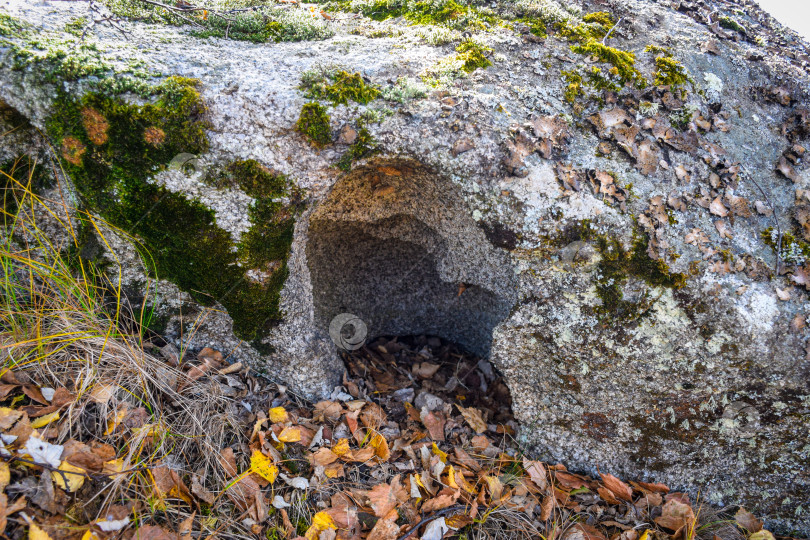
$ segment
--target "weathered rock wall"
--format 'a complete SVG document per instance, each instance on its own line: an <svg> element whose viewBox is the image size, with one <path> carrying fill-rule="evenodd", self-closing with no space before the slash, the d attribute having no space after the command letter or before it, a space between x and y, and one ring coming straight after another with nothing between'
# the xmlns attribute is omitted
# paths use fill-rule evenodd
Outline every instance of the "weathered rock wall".
<svg viewBox="0 0 810 540"><path fill-rule="evenodd" d="M325 40L259 44L189 35L188 28L123 21L127 35L99 24L91 33L99 52L76 46L63 29L83 13L84 4L12 2L7 13L24 23L2 20L0 98L46 133L71 180L73 199L119 228L109 232L125 259L123 282L137 296L151 274L158 277L151 295L161 332L189 346L225 349L310 397L330 394L341 382L342 367L328 329L332 318L347 311L362 318L372 334L434 332L489 355L509 382L524 442L542 456L570 466L663 481L717 504L744 503L769 516L769 528L808 533L810 368L808 330L810 173L803 157L810 133L806 47L749 4L625 1L580 3L568 12L549 2L524 1L483 8L430 25L413 25L403 13L385 21L343 16L316 22L335 36ZM152 265L128 246L127 233L156 254ZM362 73L363 79L341 88L334 68ZM181 168L173 158L183 152L201 157ZM83 55L79 69L54 49ZM162 83L155 73L187 78ZM52 41L32 43L34 29ZM472 50L461 32L473 32Z"/></svg>

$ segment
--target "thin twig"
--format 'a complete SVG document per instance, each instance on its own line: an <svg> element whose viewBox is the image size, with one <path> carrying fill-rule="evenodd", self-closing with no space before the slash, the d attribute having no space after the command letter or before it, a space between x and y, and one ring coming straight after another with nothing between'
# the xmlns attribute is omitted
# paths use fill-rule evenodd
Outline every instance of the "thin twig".
<svg viewBox="0 0 810 540"><path fill-rule="evenodd" d="M623 19L623 17L621 17L608 32L605 36L602 41L602 44L605 45L606 41L610 36L614 30L621 23Z"/></svg>
<svg viewBox="0 0 810 540"><path fill-rule="evenodd" d="M445 515L459 511L465 511L468 507L460 505L456 505L436 512L427 517L424 518L418 523L397 539L398 540L406 540L422 526L436 519ZM481 510L486 510L482 506Z"/></svg>
<svg viewBox="0 0 810 540"><path fill-rule="evenodd" d="M783 235L779 221L775 205L771 201L769 196L754 178L754 177L748 168L741 164L741 167L752 182L757 188L763 196L771 210L773 219L778 236L775 248L776 259L774 273L775 277L779 275L780 262L780 255L782 244Z"/></svg>

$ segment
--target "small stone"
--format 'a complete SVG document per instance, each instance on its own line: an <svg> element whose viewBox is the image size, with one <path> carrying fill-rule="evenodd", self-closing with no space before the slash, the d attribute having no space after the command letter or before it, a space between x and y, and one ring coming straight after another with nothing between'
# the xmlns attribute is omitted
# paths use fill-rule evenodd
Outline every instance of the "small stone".
<svg viewBox="0 0 810 540"><path fill-rule="evenodd" d="M451 154L455 157L461 154L471 150L475 148L474 142L469 138L464 137L458 140L452 147Z"/></svg>
<svg viewBox="0 0 810 540"><path fill-rule="evenodd" d="M356 142L358 135L357 131L347 123L341 128L338 140L338 144L343 144L350 145Z"/></svg>
<svg viewBox="0 0 810 540"><path fill-rule="evenodd" d="M415 394L414 389L410 388L404 388L393 392L392 397L396 400L400 402L412 402L414 398Z"/></svg>
<svg viewBox="0 0 810 540"><path fill-rule="evenodd" d="M413 405L419 410L426 408L430 411L437 411L442 409L444 405L444 401L439 397L427 392L422 391L416 398Z"/></svg>

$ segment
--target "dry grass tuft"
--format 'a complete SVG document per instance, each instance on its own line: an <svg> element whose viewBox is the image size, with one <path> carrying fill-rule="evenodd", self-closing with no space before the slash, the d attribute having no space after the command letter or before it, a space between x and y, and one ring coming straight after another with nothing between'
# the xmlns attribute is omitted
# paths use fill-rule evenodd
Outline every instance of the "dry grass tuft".
<svg viewBox="0 0 810 540"><path fill-rule="evenodd" d="M30 176L27 185L3 173L7 189L6 197L14 196L17 210L12 214L3 209L6 226L0 238L0 270L3 274L0 294L0 357L4 362L2 373L25 384L29 381L42 388L67 389L73 399L60 413L62 419L52 443L63 444L69 440L110 444L117 452L119 474L93 478L98 492L84 506L89 520L104 514L113 505L139 500L143 509L162 509L165 521L178 523L185 511L165 503L156 491L150 469L161 463L183 475L194 475L203 487L217 495L215 487L228 484L215 460L222 448L240 433L235 404L223 395L219 385L207 378L193 380L187 373L144 351L144 334L126 328L139 328L135 315L123 309L121 289L106 276L120 274L120 268L106 267L104 272L74 254L81 248L77 235L77 222L58 216L52 209L62 204L43 200L32 192ZM88 227L106 244L102 229L111 227L90 215L73 210L84 227ZM52 244L54 234L44 234L45 223L50 233L56 227L64 234L62 243ZM212 529L223 528L223 518L212 521ZM228 524L228 528L239 530L238 524Z"/></svg>

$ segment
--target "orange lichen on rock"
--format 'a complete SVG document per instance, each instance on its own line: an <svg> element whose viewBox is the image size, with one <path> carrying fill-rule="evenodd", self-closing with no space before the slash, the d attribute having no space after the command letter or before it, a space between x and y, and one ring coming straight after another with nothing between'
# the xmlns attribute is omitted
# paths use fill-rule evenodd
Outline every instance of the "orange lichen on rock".
<svg viewBox="0 0 810 540"><path fill-rule="evenodd" d="M161 129L154 126L149 126L144 132L144 140L152 146L157 147L163 144L165 140L165 132Z"/></svg>
<svg viewBox="0 0 810 540"><path fill-rule="evenodd" d="M87 150L84 144L74 137L65 137L62 142L61 149L63 158L73 165L80 166L82 165L82 157Z"/></svg>
<svg viewBox="0 0 810 540"><path fill-rule="evenodd" d="M81 111L83 125L90 141L94 144L99 146L107 142L108 138L107 132L109 128L109 124L104 116L93 108L87 107Z"/></svg>

